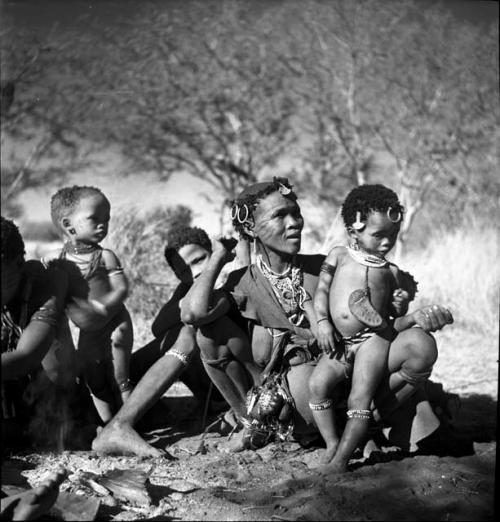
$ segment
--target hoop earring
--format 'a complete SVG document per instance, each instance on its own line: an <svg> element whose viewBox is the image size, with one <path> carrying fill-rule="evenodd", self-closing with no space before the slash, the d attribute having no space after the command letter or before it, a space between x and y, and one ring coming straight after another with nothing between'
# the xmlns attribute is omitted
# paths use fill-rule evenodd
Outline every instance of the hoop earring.
<svg viewBox="0 0 500 522"><path fill-rule="evenodd" d="M401 211L397 211L397 217L395 218L391 217L391 213L393 210L392 206L387 209L387 216L389 220L393 223L399 223L402 219L403 216Z"/></svg>

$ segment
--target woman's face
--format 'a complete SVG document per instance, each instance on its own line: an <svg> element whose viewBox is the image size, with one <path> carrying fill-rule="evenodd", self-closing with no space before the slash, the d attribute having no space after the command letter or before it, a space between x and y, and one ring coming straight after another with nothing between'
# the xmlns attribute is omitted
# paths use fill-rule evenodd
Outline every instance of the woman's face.
<svg viewBox="0 0 500 522"><path fill-rule="evenodd" d="M253 231L256 237L261 241L264 246L277 253L287 255L293 255L299 252L301 245L301 235L304 223L299 206L296 201L286 197L278 192L273 192L261 200L259 202L253 213L254 221L254 227Z"/></svg>

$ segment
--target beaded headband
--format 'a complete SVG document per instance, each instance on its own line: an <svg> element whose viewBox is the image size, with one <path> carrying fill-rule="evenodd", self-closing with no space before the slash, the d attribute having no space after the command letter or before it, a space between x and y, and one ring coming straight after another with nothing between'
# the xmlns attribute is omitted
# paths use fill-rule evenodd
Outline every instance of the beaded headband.
<svg viewBox="0 0 500 522"><path fill-rule="evenodd" d="M256 202L263 196L273 191L277 191L284 196L288 196L293 193L292 187L289 183L287 178L274 177L272 181L268 181L256 183L246 188L232 204L230 211L230 216L233 224L238 224L246 227L252 229L254 225L251 215Z"/></svg>

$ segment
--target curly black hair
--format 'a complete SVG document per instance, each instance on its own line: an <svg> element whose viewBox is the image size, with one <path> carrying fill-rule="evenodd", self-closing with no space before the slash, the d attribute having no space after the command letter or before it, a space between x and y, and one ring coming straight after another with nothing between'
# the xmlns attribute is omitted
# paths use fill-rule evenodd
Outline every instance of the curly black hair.
<svg viewBox="0 0 500 522"><path fill-rule="evenodd" d="M15 260L19 258L23 258L25 253L25 247L24 242L18 228L13 221L1 216L1 260L6 262Z"/></svg>
<svg viewBox="0 0 500 522"><path fill-rule="evenodd" d="M348 194L341 208L341 214L346 227L352 225L356 219L356 213L360 212L362 221L365 221L371 211L387 212L389 208L396 212L403 214L404 208L400 203L397 194L390 189L380 184L368 184L356 187Z"/></svg>
<svg viewBox="0 0 500 522"><path fill-rule="evenodd" d="M184 246L190 244L195 244L200 246L210 252L212 252L212 244L210 238L204 230L198 227L180 226L182 227L177 227L170 230L167 235L167 244L164 251L164 255L167 262L172 266L171 258L177 252Z"/></svg>
<svg viewBox="0 0 500 522"><path fill-rule="evenodd" d="M242 214L246 219L253 218L253 212L257 206L258 202L266 196L274 192L278 191L284 187L290 191L284 196L296 201L298 196L293 192L293 185L290 184L288 179L284 177L273 177L273 181L267 181L256 183L244 189L236 199L230 202L231 209L234 214L232 218L232 224L235 231L239 233L240 237L247 239L251 241L254 239L246 233L245 226L242 222ZM249 213L243 212L245 205Z"/></svg>
<svg viewBox="0 0 500 522"><path fill-rule="evenodd" d="M51 218L55 226L60 230L61 228L60 222L62 218L71 215L80 201L86 197L100 195L104 197L105 196L100 189L92 186L79 186L75 185L70 187L65 187L57 191L51 198Z"/></svg>

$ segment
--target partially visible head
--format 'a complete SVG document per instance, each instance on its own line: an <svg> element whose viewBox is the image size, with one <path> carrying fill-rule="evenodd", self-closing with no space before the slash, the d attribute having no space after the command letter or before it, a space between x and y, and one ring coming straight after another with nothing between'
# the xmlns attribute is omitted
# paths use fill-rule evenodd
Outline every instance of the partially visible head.
<svg viewBox="0 0 500 522"><path fill-rule="evenodd" d="M198 227L189 227L177 227L170 230L167 236L167 245L164 251L165 258L179 280L185 283L189 284L201 274L205 268L212 252L212 245L210 239L205 231Z"/></svg>
<svg viewBox="0 0 500 522"><path fill-rule="evenodd" d="M350 237L368 252L385 254L393 247L400 229L404 208L400 203L397 194L389 188L379 184L362 185L355 188L348 194L342 206L341 213L343 220Z"/></svg>
<svg viewBox="0 0 500 522"><path fill-rule="evenodd" d="M76 186L61 188L51 199L51 215L53 223L67 237L71 240L87 243L98 243L106 237L110 218L110 203L103 193L95 186Z"/></svg>
<svg viewBox="0 0 500 522"><path fill-rule="evenodd" d="M243 190L237 198L232 202L231 213L232 225L241 237L251 241L257 241L272 250L291 256L300 250L302 229L304 224L297 198L287 178L274 177L272 181L259 182L251 185Z"/></svg>
<svg viewBox="0 0 500 522"><path fill-rule="evenodd" d="M24 242L18 228L12 221L1 216L1 282L2 306L6 304L15 296L21 279L22 271L24 264L25 247Z"/></svg>

